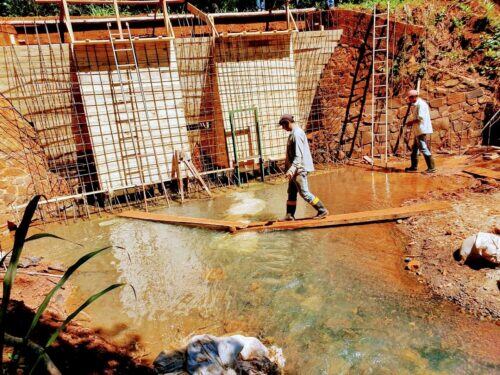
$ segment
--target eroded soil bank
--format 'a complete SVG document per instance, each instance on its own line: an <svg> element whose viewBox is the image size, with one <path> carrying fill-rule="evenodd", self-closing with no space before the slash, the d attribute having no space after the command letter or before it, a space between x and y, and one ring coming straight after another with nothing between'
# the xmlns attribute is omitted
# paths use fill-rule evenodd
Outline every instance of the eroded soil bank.
<svg viewBox="0 0 500 375"><path fill-rule="evenodd" d="M496 320L500 319L500 295L499 290L500 270L492 265L484 264L475 265L467 263L463 265L455 259L454 254L460 247L463 240L469 236L481 232L493 232L500 227L500 190L497 183L491 182L484 185L479 182L473 187L442 196L452 203L453 209L447 212L437 213L407 220L400 228L411 239L406 248L407 254L414 258L420 265L418 272L420 279L424 280L434 293L459 305L477 317Z"/></svg>

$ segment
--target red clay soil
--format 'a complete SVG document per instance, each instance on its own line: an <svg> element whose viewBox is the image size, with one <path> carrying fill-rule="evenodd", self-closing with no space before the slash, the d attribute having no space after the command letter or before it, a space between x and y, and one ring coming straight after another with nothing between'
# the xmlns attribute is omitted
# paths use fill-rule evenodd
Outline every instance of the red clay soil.
<svg viewBox="0 0 500 375"><path fill-rule="evenodd" d="M472 184L456 191L439 190L431 193L424 200L444 199L452 204L452 209L446 212L438 212L406 220L398 228L409 238L405 257L411 258L416 267L410 272L414 272L420 281L426 283L433 293L442 298L452 301L464 310L481 319L487 318L500 323L500 268L490 264L462 264L455 259L454 254L460 247L464 239L479 232L498 232L500 228L500 185L496 180L475 179L471 177ZM441 169L441 174L456 174L464 168L466 163L475 159L463 158L451 158Z"/></svg>
<svg viewBox="0 0 500 375"><path fill-rule="evenodd" d="M409 219L399 228L408 236L410 240L406 248L407 256L411 257L417 265L416 273L430 288L436 295L453 302L476 317L493 319L500 322L500 296L499 292L500 270L492 265L463 265L454 258L454 252L459 249L463 240L471 235L481 232L494 232L500 229L500 210L498 206L500 199L500 189L497 183L491 185L478 185L471 189L446 194L445 196L452 204L453 209L447 212L438 213Z"/></svg>
<svg viewBox="0 0 500 375"><path fill-rule="evenodd" d="M154 374L153 370L149 365L134 358L139 346L139 337L130 337L129 342L122 346L113 345L105 339L95 330L82 327L75 323L70 323L66 330L59 336L56 342L48 351L49 356L63 374ZM45 296L54 286L54 281L44 276L29 276L25 274L18 274L15 281L7 321L7 333L20 338L26 333L34 315L34 310L42 301ZM36 344L43 345L54 331L59 327L66 314L62 305L64 299L65 291L53 297L55 301L41 319L31 338ZM43 266L38 266L20 270L20 272L43 272L47 268ZM50 273L56 273L52 269Z"/></svg>

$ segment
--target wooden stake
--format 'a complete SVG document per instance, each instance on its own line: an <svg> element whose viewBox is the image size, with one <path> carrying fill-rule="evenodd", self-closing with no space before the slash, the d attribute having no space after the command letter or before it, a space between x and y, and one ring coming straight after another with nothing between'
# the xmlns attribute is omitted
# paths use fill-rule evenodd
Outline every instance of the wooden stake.
<svg viewBox="0 0 500 375"><path fill-rule="evenodd" d="M182 175L180 167L179 156L179 152L175 150L172 160L172 171L171 175L172 179L177 179L178 187L181 197L181 203L183 203L184 199L184 191Z"/></svg>
<svg viewBox="0 0 500 375"><path fill-rule="evenodd" d="M64 21L66 25L70 39L70 43L74 43L75 39L73 29L71 23L71 21L67 0L61 0L62 7L64 14Z"/></svg>
<svg viewBox="0 0 500 375"><path fill-rule="evenodd" d="M119 31L120 39L124 39L122 26L120 17L118 4L117 0L113 0L113 4L116 18L117 26Z"/></svg>

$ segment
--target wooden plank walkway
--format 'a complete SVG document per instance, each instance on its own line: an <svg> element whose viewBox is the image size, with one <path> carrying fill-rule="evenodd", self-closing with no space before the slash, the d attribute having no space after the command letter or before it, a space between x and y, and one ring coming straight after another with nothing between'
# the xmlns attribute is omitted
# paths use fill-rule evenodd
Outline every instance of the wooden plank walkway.
<svg viewBox="0 0 500 375"><path fill-rule="evenodd" d="M477 176L482 177L489 178L497 180L500 180L500 171L482 167L470 167L464 169L464 172Z"/></svg>
<svg viewBox="0 0 500 375"><path fill-rule="evenodd" d="M136 211L127 211L117 215L121 217L179 225L211 229L230 232L261 231L295 230L300 229L329 227L364 224L379 222L390 221L406 218L435 211L442 211L450 209L451 205L447 202L432 202L400 207L344 214L330 215L323 219L316 219L308 218L285 222L276 221L243 223L243 222L198 218L184 217Z"/></svg>
<svg viewBox="0 0 500 375"><path fill-rule="evenodd" d="M247 223L212 219L198 218L187 217L168 215L164 214L130 210L118 214L117 216L134 219L157 222L184 226L210 229L224 231L234 232L238 229L246 227Z"/></svg>

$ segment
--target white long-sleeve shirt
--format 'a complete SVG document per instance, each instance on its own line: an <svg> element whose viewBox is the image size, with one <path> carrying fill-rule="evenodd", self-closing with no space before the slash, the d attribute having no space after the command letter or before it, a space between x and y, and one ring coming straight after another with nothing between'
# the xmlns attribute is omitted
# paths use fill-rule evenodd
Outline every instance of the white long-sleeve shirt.
<svg viewBox="0 0 500 375"><path fill-rule="evenodd" d="M416 108L416 119L419 121L417 125L414 129L415 135L429 134L433 134L433 131L430 114L430 109L428 104L422 99L418 98L416 102L413 104Z"/></svg>
<svg viewBox="0 0 500 375"><path fill-rule="evenodd" d="M285 168L293 174L299 170L303 170L307 172L311 172L314 171L314 166L306 134L299 126L295 126L291 131L288 140L287 144Z"/></svg>

